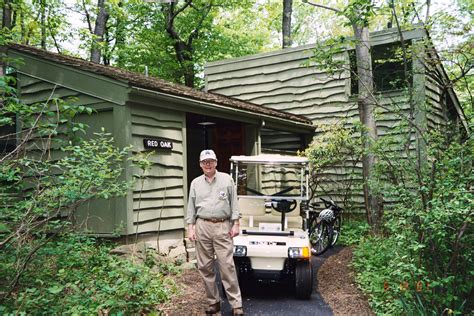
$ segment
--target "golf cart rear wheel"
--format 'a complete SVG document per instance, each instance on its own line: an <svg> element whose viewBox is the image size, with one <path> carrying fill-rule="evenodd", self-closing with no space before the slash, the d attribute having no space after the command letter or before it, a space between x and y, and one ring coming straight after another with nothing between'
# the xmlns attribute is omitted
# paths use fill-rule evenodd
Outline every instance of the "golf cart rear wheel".
<svg viewBox="0 0 474 316"><path fill-rule="evenodd" d="M312 266L310 261L300 261L296 263L295 270L295 294L298 299L309 299L311 295L312 291L313 283L313 279Z"/></svg>

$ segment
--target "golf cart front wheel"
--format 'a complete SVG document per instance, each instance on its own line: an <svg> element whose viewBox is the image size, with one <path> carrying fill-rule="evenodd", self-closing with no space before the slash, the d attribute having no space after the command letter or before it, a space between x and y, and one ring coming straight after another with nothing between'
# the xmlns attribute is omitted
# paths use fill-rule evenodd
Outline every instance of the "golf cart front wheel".
<svg viewBox="0 0 474 316"><path fill-rule="evenodd" d="M312 265L310 261L297 261L295 268L295 293L297 298L302 299L309 299L312 293L313 281Z"/></svg>

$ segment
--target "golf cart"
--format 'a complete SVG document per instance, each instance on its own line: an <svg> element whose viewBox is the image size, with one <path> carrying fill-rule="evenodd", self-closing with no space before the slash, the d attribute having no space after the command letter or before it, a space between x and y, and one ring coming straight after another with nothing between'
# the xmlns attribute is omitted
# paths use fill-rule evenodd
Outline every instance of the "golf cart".
<svg viewBox="0 0 474 316"><path fill-rule="evenodd" d="M306 158L290 156L272 155L258 155L256 156L232 156L230 160L231 164L231 172L236 185L241 216L241 230L240 235L234 238L234 259L240 283L244 284L251 279L264 282L286 282L294 285L296 297L308 300L312 292L313 278L311 259L311 247L305 223L306 212L299 208L308 202L309 197L308 188L309 163Z"/></svg>

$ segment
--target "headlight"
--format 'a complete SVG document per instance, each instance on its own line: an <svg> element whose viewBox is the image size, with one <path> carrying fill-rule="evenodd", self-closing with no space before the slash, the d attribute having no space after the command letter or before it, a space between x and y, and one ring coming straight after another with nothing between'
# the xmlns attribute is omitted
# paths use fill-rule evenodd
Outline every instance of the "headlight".
<svg viewBox="0 0 474 316"><path fill-rule="evenodd" d="M291 258L309 258L310 256L310 252L309 247L290 247L288 250L288 257Z"/></svg>
<svg viewBox="0 0 474 316"><path fill-rule="evenodd" d="M239 257L245 257L247 253L247 247L242 245L236 245L238 246L234 246L234 256Z"/></svg>

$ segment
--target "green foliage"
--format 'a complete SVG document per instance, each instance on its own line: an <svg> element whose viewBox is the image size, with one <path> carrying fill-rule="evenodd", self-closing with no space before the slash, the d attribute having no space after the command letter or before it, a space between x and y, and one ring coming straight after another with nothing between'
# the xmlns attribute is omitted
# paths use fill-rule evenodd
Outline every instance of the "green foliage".
<svg viewBox="0 0 474 316"><path fill-rule="evenodd" d="M335 196L340 196L344 207L348 210L352 208L354 204L351 194L353 190L357 189L359 184L355 179L358 176L355 167L362 157L362 146L360 136L361 124L355 124L353 128L346 127L347 123L343 121L338 123L320 126L319 133L313 140L309 146L302 154L308 158L312 165L311 184L312 194L314 195L318 193L335 198ZM326 176L326 174L332 175L337 174L342 178L337 182L330 182L330 176Z"/></svg>
<svg viewBox="0 0 474 316"><path fill-rule="evenodd" d="M344 9L338 14L348 19L348 25L353 25L355 24L363 26L369 26L369 20L375 15L375 11L376 7L372 0L350 0L348 5L344 7Z"/></svg>
<svg viewBox="0 0 474 316"><path fill-rule="evenodd" d="M9 308L29 311L38 308L57 308L57 313L68 306L52 305L60 294L72 299L77 286L82 294L71 305L77 306L77 312L71 309L70 313L82 313L79 302L86 299L86 295L93 296L87 287L94 283L92 272L90 283L78 284L82 281L79 277L69 289L67 283L60 283L59 279L52 281L56 276L68 280L64 275L72 272L67 267L68 259L69 247L79 247L80 243L71 241L70 246L62 239L57 237L72 228L83 224L76 221L75 212L83 202L95 199L106 199L125 194L130 184L121 180L124 161L130 149L117 149L110 135L103 131L94 135L91 139L83 140L79 137L85 130L86 126L76 120L77 116L91 114L92 110L84 106L76 106L59 99L51 99L41 103L26 105L17 98L15 89L11 87L12 78L0 78L4 104L0 109L0 126L8 126L16 122L18 130L11 135L0 135L0 139L13 136L19 140L15 149L0 156L0 249L2 253L0 260L0 284L2 288L1 299L7 303ZM114 265L125 273L112 291L124 296L128 289L122 289L122 283L133 277L133 268L119 262L112 261L106 262L105 271ZM126 309L135 303L117 301L113 305ZM99 297L99 301L106 309L112 303ZM82 257L88 258L86 254L92 249L85 249L84 253L77 254L78 260ZM99 273L84 262L87 271ZM140 284L146 284L148 280L142 280ZM106 287L105 283L99 287Z"/></svg>
<svg viewBox="0 0 474 316"><path fill-rule="evenodd" d="M386 213L385 236L364 238L355 252L354 264L358 272L357 279L366 293L370 295L373 309L378 313L440 314L450 312L462 313L473 309L466 303L473 293L474 281L473 277L474 265L474 233L472 225L474 202L474 195L472 189L474 182L473 162L474 158L474 144L472 136L463 143L448 133L434 132L429 135L426 153L429 164L424 164L420 171L410 159L391 160L389 164L383 164L380 173L397 175L384 181L383 191L386 199L399 199L390 211Z"/></svg>
<svg viewBox="0 0 474 316"><path fill-rule="evenodd" d="M11 313L46 314L50 315L107 314L125 314L146 313L154 310L156 305L166 300L176 289L173 282L165 276L169 271L159 272L144 264L137 264L125 258L121 258L110 254L113 245L108 243L98 243L95 238L72 234L66 234L60 236L40 249L22 276L15 294L2 302L0 309L1 314ZM2 277L10 272L9 265L14 265L13 258L2 256L0 270Z"/></svg>
<svg viewBox="0 0 474 316"><path fill-rule="evenodd" d="M110 16L117 23L110 23L112 28L111 32L115 32L118 37L119 41L107 54L119 67L143 73L146 65L150 75L176 83L184 83L184 73L190 69L195 73L201 73L205 62L251 54L262 51L265 45L269 46L271 34L262 32L263 26L254 24L261 22L256 16L252 1L200 1L193 1L193 6L188 6L183 2L177 2L175 13L185 6L187 7L174 17L174 28L182 42L181 46L187 45L190 49L185 53L190 55L186 61L176 54L175 48L178 44L176 39L171 38L166 29L168 5L147 3L140 1L125 1L120 8L114 8L112 12L121 14ZM203 83L202 76L195 76L195 86L200 87ZM206 13L209 5L210 11Z"/></svg>
<svg viewBox="0 0 474 316"><path fill-rule="evenodd" d="M64 14L64 7L62 2L57 0L27 1L20 0L10 1L13 17L11 29L7 31L9 36L14 42L36 46L41 46L43 40L46 47L53 47L63 40L67 40L70 35L70 30L71 24L66 14Z"/></svg>
<svg viewBox="0 0 474 316"><path fill-rule="evenodd" d="M349 71L348 62L344 57L344 53L349 45L353 44L351 40L345 37L341 36L342 37L335 37L327 40L323 42L319 42L315 44L315 48L313 50L313 56L306 62L306 66L314 66L318 69L327 73L332 76L340 76L345 71Z"/></svg>
<svg viewBox="0 0 474 316"><path fill-rule="evenodd" d="M370 227L365 220L359 220L351 219L347 220L344 218L342 222L342 227L341 232L338 243L342 245L350 246L359 244L362 238L370 233Z"/></svg>
<svg viewBox="0 0 474 316"><path fill-rule="evenodd" d="M473 295L474 247L474 233L472 225L474 202L473 186L474 182L473 162L474 158L474 142L472 137L459 136L451 126L446 126L441 130L423 134L424 145L417 151L410 147L412 141L407 137L399 137L417 128L402 119L399 126L393 127L391 135L385 135L369 148L379 157L371 184L373 191L382 194L386 202L385 225L381 235L372 235L366 222L344 221L341 237L341 244L357 245L354 255L354 266L357 272L357 282L369 297L374 311L381 314L433 314L470 312L474 307L467 299ZM333 174L342 164L362 155L359 134L340 123L324 128L305 152L314 166L313 183L317 183L327 195L346 193L354 186L343 189L342 184L335 186L324 180L324 170L330 170Z"/></svg>

